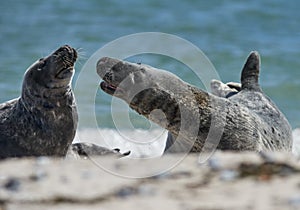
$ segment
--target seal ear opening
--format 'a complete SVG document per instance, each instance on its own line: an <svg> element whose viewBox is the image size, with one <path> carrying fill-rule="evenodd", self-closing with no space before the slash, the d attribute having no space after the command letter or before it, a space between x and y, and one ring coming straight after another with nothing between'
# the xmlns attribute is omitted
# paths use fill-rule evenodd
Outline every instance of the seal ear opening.
<svg viewBox="0 0 300 210"><path fill-rule="evenodd" d="M260 67L260 57L258 52L256 51L252 51L248 57L246 62L244 66L242 71L241 78L242 90L246 89L248 90L261 91L260 86L258 82Z"/></svg>

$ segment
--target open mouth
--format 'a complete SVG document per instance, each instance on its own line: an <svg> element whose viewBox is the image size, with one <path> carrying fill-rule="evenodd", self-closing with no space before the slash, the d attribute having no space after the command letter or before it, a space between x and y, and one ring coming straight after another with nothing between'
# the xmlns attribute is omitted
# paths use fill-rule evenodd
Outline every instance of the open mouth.
<svg viewBox="0 0 300 210"><path fill-rule="evenodd" d="M105 92L111 95L119 95L123 94L124 91L118 87L114 85L108 83L104 81L103 80L100 84L101 89Z"/></svg>
<svg viewBox="0 0 300 210"><path fill-rule="evenodd" d="M103 80L100 84L101 89L107 93L113 95L115 92L117 88L117 87L104 81Z"/></svg>

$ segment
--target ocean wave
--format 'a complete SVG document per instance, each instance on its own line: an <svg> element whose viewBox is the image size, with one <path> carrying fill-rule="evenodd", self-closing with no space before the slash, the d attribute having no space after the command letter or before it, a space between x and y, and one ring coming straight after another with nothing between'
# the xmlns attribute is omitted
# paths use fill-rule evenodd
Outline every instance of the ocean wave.
<svg viewBox="0 0 300 210"><path fill-rule="evenodd" d="M298 129L294 129L293 132L293 154L297 156L298 158L300 155L300 128L296 128Z"/></svg>

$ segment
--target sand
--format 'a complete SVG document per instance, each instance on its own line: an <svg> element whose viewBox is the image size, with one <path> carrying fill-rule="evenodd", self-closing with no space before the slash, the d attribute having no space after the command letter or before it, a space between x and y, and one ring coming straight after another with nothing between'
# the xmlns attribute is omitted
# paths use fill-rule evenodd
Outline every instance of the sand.
<svg viewBox="0 0 300 210"><path fill-rule="evenodd" d="M300 183L299 179L300 165L297 159L290 154L274 153L261 154L249 153L216 152L205 164L199 164L198 155L168 155L163 158L149 159L116 159L112 157L91 157L91 159L79 160L69 159L65 160L42 157L40 158L7 160L0 162L0 210L31 209L29 210L42 209L46 210L54 209L58 210L69 209L77 210L90 209L141 209L145 210L152 209L164 209L219 210L223 209L238 210L260 209L264 210L289 209L300 209Z"/></svg>

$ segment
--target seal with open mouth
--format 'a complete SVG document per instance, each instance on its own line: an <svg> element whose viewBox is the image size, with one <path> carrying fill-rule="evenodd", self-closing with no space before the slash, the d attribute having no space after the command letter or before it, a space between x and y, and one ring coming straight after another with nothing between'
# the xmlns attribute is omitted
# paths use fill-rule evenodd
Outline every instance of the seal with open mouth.
<svg viewBox="0 0 300 210"><path fill-rule="evenodd" d="M100 59L97 64L97 72L104 81L101 84L101 89L107 93L120 98L126 101L132 109L165 128L169 131L169 137L166 144L166 151L173 152L201 152L203 148L210 131L211 125L215 128L223 127L223 132L216 140L218 149L228 150L277 151L291 151L292 145L292 134L291 127L285 117L278 109L274 103L264 94L258 82L260 67L260 58L258 52L251 52L243 68L241 76L241 88L238 84L228 85L229 90L219 92L221 97L210 94L183 81L176 76L166 71L160 70L146 65L127 62L112 58L105 57ZM197 129L196 138L192 135L190 129L193 125L197 125ZM151 114L153 110L160 110L165 116ZM189 125L181 126L183 117Z"/></svg>
<svg viewBox="0 0 300 210"><path fill-rule="evenodd" d="M77 114L74 97L71 88L71 82L74 72L74 65L77 58L77 51L70 46L66 45L61 47L47 57L38 60L28 68L24 76L22 87L22 92L20 97L1 104L0 105L0 158L30 156L64 156L73 140L77 126Z"/></svg>

